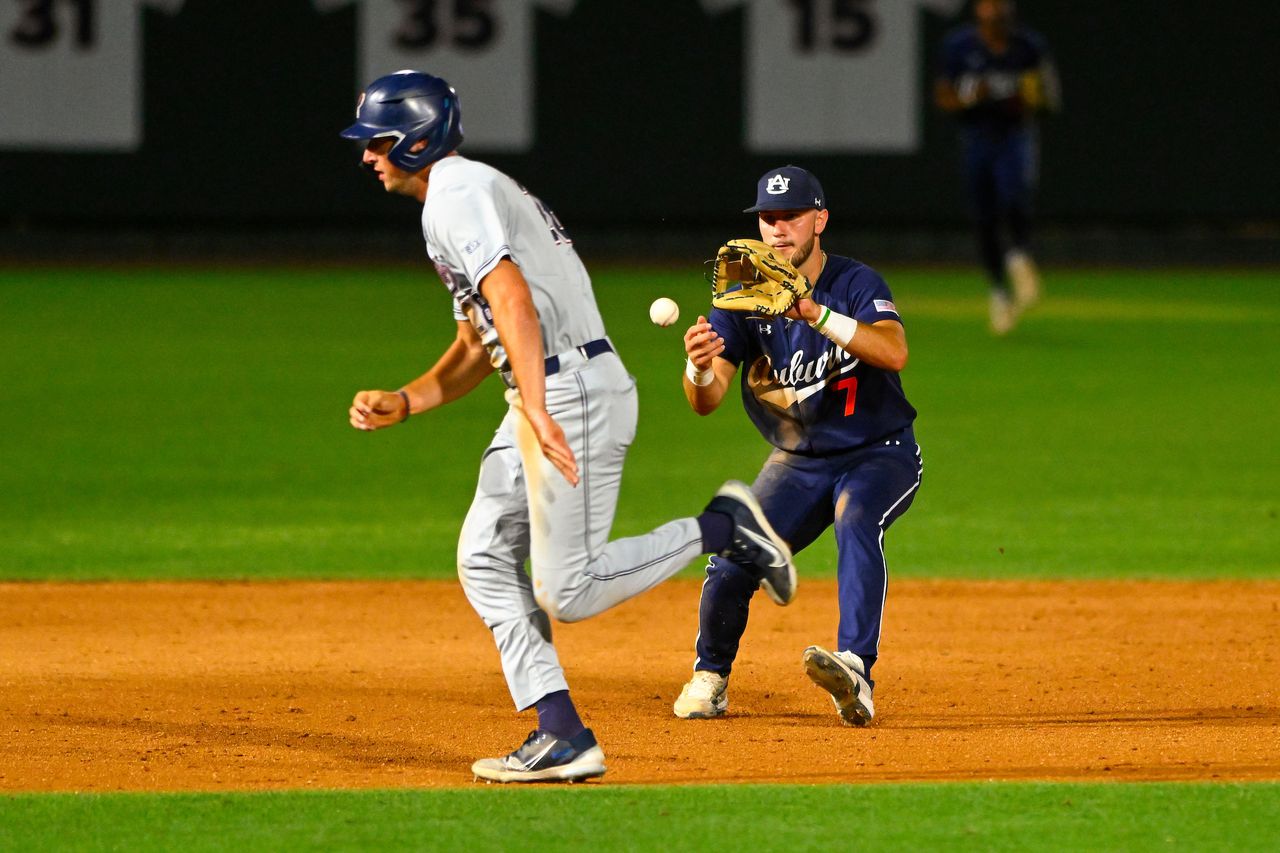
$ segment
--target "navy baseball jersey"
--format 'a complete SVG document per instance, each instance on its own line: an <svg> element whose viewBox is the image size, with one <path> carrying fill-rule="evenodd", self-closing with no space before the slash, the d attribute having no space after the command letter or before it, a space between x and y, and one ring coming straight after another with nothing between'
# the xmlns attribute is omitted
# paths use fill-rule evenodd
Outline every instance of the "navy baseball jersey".
<svg viewBox="0 0 1280 853"><path fill-rule="evenodd" d="M740 367L743 403L754 425L771 444L783 450L803 455L822 456L846 453L911 426L917 412L906 399L898 374L862 363L804 322L713 309L709 321L726 343L722 357ZM856 260L831 254L814 285L813 300L864 324L886 320L901 321L888 286L877 272Z"/></svg>
<svg viewBox="0 0 1280 853"><path fill-rule="evenodd" d="M1024 125L1031 116L1020 96L1020 87L1024 74L1035 71L1050 59L1047 43L1037 32L1018 26L1010 35L1008 47L1003 53L994 54L980 36L976 25L967 25L951 32L942 44L941 75L949 80L963 100L981 83L987 84L988 97L962 112L960 118L967 126L996 133L1004 132Z"/></svg>

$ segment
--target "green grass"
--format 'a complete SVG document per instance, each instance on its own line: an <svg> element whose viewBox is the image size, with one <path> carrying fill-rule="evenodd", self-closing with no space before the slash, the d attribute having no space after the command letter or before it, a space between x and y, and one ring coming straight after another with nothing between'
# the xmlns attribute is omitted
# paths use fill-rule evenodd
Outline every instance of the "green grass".
<svg viewBox="0 0 1280 853"><path fill-rule="evenodd" d="M349 398L359 387L395 387L429 365L452 333L445 294L426 270L0 270L0 397L5 418L0 465L0 579L451 577L457 530L471 494L478 457L504 409L494 380L462 402L382 434L356 434L344 421ZM1050 300L1006 341L985 334L982 283L969 271L886 270L909 327L913 361L904 377L925 452L926 480L916 505L890 534L890 560L896 577L1280 577L1280 393L1280 286L1269 272L1057 272L1049 275ZM0 849L112 850L377 849L718 849L1262 850L1280 835L1280 786L1276 785L954 784L813 787L769 786L272 793L217 795L27 795L0 797ZM642 422L628 466L616 529L623 536L697 509L725 477L752 478L767 450L733 399L709 419L692 416L680 394L681 327L657 330L646 322L647 304L660 293L677 297L688 316L707 296L697 272L600 269L596 287L612 336L641 384ZM830 576L834 547L828 535L800 556L809 576Z"/></svg>
<svg viewBox="0 0 1280 853"><path fill-rule="evenodd" d="M375 435L348 428L345 409L357 388L397 386L427 367L453 334L446 295L427 266L381 270L13 269L0 271L0 393L6 422L0 450L0 579L451 577L457 531L471 496L478 459L503 411L500 388L493 378L462 402ZM1273 272L1171 271L1049 272L1049 301L1005 341L986 334L982 285L975 273L940 270L885 270L908 325L913 358L903 380L916 407L927 473L916 504L888 536L890 564L895 577L1280 577L1280 382L1280 278ZM641 386L641 425L628 465L615 533L626 536L697 510L725 477L752 479L767 451L734 397L707 419L688 412L680 390L683 322L664 330L648 324L646 305L660 293L676 297L689 317L707 296L698 271L599 269L596 288L611 334ZM831 576L835 546L829 534L799 557L809 576Z"/></svg>
<svg viewBox="0 0 1280 853"><path fill-rule="evenodd" d="M237 794L105 795L26 795L0 798L0 849L241 851L248 850L596 850L892 850L1271 850L1280 832L1280 784L1027 784L981 783L860 786L695 786L654 788L494 789Z"/></svg>

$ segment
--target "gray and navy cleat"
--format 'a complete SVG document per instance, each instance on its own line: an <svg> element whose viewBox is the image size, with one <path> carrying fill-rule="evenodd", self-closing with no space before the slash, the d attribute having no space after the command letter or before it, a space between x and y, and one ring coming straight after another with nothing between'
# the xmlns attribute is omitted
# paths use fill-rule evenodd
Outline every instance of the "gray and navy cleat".
<svg viewBox="0 0 1280 853"><path fill-rule="evenodd" d="M601 776L605 773L604 754L591 730L585 729L580 733L567 741L542 730L534 730L520 747L505 757L480 759L471 766L475 776L493 782L573 782Z"/></svg>
<svg viewBox="0 0 1280 853"><path fill-rule="evenodd" d="M720 555L742 566L758 578L760 585L774 602L780 605L789 604L795 596L797 581L795 568L789 547L777 534L767 520L760 506L746 484L731 479L723 485L705 509L710 512L719 512L731 517L734 525L731 543Z"/></svg>

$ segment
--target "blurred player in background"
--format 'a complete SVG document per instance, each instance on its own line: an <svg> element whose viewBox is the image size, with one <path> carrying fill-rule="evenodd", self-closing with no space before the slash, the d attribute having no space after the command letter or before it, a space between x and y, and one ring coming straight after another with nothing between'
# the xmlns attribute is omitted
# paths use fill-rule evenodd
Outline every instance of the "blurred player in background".
<svg viewBox="0 0 1280 853"><path fill-rule="evenodd" d="M348 412L352 426L365 432L385 428L462 397L494 372L501 376L509 409L481 460L478 485L458 543L458 573L467 598L493 634L516 710L537 708L538 726L521 746L504 757L478 760L471 768L477 777L500 782L574 781L604 774L604 753L577 713L551 638L550 618L573 622L593 616L658 584L706 552L735 559L781 605L794 595L795 571L789 552L744 484L727 482L699 516L675 520L641 536L609 541L627 448L635 437L638 409L636 385L608 339L588 275L560 221L544 204L504 173L456 153L463 136L458 96L444 80L422 72L403 71L374 80L360 97L356 122L341 135L365 143L362 161L388 192L408 196L423 205L421 219L428 254L452 298L457 337L431 368L397 390L358 391ZM356 335L389 329L383 317L356 323ZM427 486L431 472L398 472L389 476L418 476ZM456 453L444 436L438 452Z"/></svg>
<svg viewBox="0 0 1280 853"><path fill-rule="evenodd" d="M814 645L803 650L802 661L809 678L831 695L840 718L849 725L866 725L874 718L872 667L877 660L887 580L883 541L887 528L909 508L920 485L923 463L912 431L916 412L906 398L898 375L909 358L905 331L887 284L876 271L853 259L825 253L820 240L829 216L819 180L804 168L788 166L766 173L758 182L756 204L744 212L756 214L760 237L808 278L814 290L780 318L714 309L686 330L687 371L682 386L693 410L704 416L718 408L740 368L743 405L756 428L774 446L752 488L774 529L797 552L834 525L837 546L838 625L835 651ZM747 624L749 604L756 587L752 572L730 558L712 557L702 591L694 673L673 706L676 717L717 718L728 709L727 683Z"/></svg>
<svg viewBox="0 0 1280 853"><path fill-rule="evenodd" d="M974 11L975 22L953 30L944 41L935 91L935 105L959 118L963 168L975 222L982 260L990 282L990 321L992 332L1001 336L1012 329L1022 311L1034 304L1040 297L1039 275L1030 253L1032 198L1038 175L1037 116L1059 108L1059 85L1047 44L1039 34L1016 23L1013 0L975 0Z"/></svg>

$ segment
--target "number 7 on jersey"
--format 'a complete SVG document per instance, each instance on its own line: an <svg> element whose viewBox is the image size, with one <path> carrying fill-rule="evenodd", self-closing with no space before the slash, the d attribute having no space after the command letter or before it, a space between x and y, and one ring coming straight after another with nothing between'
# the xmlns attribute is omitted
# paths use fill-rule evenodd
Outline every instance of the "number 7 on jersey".
<svg viewBox="0 0 1280 853"><path fill-rule="evenodd" d="M857 377L849 377L836 383L836 389L847 391L847 395L843 414L847 417L854 413L856 405L856 395L858 382Z"/></svg>

